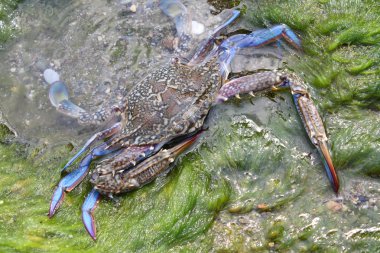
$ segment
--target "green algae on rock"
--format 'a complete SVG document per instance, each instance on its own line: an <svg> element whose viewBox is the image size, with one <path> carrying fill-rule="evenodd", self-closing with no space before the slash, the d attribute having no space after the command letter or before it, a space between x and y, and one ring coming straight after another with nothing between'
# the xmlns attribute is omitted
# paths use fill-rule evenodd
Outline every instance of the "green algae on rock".
<svg viewBox="0 0 380 253"><path fill-rule="evenodd" d="M9 40L14 34L16 30L16 29L12 23L13 12L17 7L17 5L23 0L2 0L0 3L0 45L1 45Z"/></svg>

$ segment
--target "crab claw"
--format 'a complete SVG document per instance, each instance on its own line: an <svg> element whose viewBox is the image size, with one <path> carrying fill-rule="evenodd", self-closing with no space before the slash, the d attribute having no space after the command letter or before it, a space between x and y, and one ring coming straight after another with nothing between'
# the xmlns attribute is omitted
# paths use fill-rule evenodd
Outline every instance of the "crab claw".
<svg viewBox="0 0 380 253"><path fill-rule="evenodd" d="M87 231L93 240L96 240L96 228L95 221L93 215L93 213L96 208L101 196L99 192L94 189L93 189L86 198L82 206L82 221Z"/></svg>
<svg viewBox="0 0 380 253"><path fill-rule="evenodd" d="M320 142L318 146L318 150L321 156L322 161L324 166L329 180L332 186L334 191L337 193L339 189L339 180L337 174L333 165L331 157L327 147L327 143L325 142Z"/></svg>
<svg viewBox="0 0 380 253"><path fill-rule="evenodd" d="M65 192L69 192L79 184L87 174L92 158L91 154L88 154L81 162L81 166L64 177L59 183L53 194L50 205L49 213L48 215L50 219L53 215L54 215L56 211L61 205L65 195Z"/></svg>
<svg viewBox="0 0 380 253"><path fill-rule="evenodd" d="M66 177L62 178L54 192L51 200L49 212L48 216L50 218L54 215L56 211L61 205L64 198L65 192L69 192L77 186L83 179L88 173L90 164L91 164L92 160L100 156L107 155L115 150L107 150L106 147L108 146L107 143L103 143L95 148L81 160L78 168L65 176Z"/></svg>

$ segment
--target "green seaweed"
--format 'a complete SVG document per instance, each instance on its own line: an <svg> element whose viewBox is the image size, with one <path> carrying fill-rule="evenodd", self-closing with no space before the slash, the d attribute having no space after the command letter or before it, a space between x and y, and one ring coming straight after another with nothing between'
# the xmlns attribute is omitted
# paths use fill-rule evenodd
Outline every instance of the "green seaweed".
<svg viewBox="0 0 380 253"><path fill-rule="evenodd" d="M249 17L252 23L259 26L281 23L285 23L295 30L301 33L305 55L299 55L300 59L290 59L289 66L296 72L302 72L306 80L313 86L322 89L315 91L321 94L318 98L330 110L340 110L341 106L353 105L368 108L378 108L378 103L374 103L372 98L378 99L378 91L376 87L380 80L376 68L379 64L380 52L379 44L380 40L380 28L378 20L379 14L379 9L376 1L325 1L321 2L311 1L303 1L301 5L295 1L267 1L256 6L253 14ZM361 75L370 75L371 81L361 81Z"/></svg>
<svg viewBox="0 0 380 253"><path fill-rule="evenodd" d="M18 4L23 1L21 0L2 0L0 3L0 45L1 45L8 41L15 34L16 30L16 29L12 24L13 11L17 8Z"/></svg>

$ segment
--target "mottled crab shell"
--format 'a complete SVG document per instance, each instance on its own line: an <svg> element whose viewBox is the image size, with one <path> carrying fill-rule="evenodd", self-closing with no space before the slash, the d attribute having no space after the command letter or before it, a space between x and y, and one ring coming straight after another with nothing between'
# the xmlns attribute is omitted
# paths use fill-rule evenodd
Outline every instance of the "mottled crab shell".
<svg viewBox="0 0 380 253"><path fill-rule="evenodd" d="M219 74L218 64L214 60L198 67L190 67L174 61L148 75L131 90L127 96L123 118L123 128L120 134L114 137L111 146L117 144L123 146L156 144L180 135L188 133L200 128L203 124L205 118L221 86L221 80Z"/></svg>

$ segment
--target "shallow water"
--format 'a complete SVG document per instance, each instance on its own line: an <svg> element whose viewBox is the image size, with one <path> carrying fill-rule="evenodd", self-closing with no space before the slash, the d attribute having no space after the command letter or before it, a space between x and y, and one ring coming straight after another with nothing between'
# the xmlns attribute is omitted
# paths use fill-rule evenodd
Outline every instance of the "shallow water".
<svg viewBox="0 0 380 253"><path fill-rule="evenodd" d="M323 117L330 140L333 159L341 180L341 193L336 197L331 189L316 150L309 143L288 92L270 93L231 101L212 109L207 122L209 129L190 152L180 158L172 172L137 191L117 197L113 200L104 199L95 213L98 229L98 241L93 243L80 222L80 206L91 187L86 181L66 196L64 205L52 219L46 217L51 194L60 177L60 168L96 129L79 126L76 121L58 113L48 100L48 87L41 74L46 67L54 68L68 85L74 102L93 111L111 103L150 71L168 60L173 53L170 44L175 31L172 22L161 13L154 1L32 1L21 3L13 19L18 30L0 53L0 101L1 119L18 132L16 139L8 136L5 128L1 127L0 160L0 251L11 252L169 252L212 252L290 251L373 252L380 251L380 189L379 70L379 9L374 1L304 1L300 4L295 1L245 1L240 6L246 13L229 31L285 23L298 32L304 43L304 53L283 49L284 63L279 62L278 49L267 48L255 51L250 58L242 56L234 62L244 69L251 58L255 59L256 65L249 69L287 67L303 76L309 83L309 89ZM184 1L194 10L194 19L203 20L208 16L207 28L218 23L214 15L221 6L211 6L205 1ZM130 8L134 3L137 7L134 13Z"/></svg>

